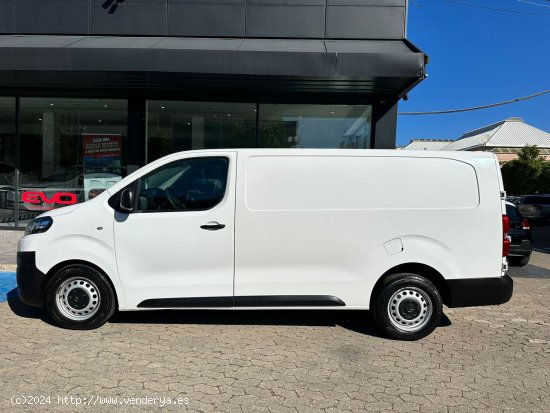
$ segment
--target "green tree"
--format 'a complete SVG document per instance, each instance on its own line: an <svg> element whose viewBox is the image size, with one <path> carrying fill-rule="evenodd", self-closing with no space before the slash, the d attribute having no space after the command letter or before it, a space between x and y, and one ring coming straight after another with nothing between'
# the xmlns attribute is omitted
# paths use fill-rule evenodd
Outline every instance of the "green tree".
<svg viewBox="0 0 550 413"><path fill-rule="evenodd" d="M542 193L550 191L550 163L540 156L540 150L535 146L525 145L520 151L518 155L518 159L507 162L502 168L502 173L505 189L509 194L518 195L522 195L534 193Z"/></svg>

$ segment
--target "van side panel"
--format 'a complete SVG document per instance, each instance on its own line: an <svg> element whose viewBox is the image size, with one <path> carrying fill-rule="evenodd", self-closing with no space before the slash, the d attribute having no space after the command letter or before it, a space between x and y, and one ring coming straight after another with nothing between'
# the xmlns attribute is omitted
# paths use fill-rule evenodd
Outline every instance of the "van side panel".
<svg viewBox="0 0 550 413"><path fill-rule="evenodd" d="M245 200L248 211L316 211L353 210L452 209L475 208L479 205L479 194L475 171L472 166L456 160L391 157L369 157L285 156L253 156L248 159L246 166L246 179Z"/></svg>
<svg viewBox="0 0 550 413"><path fill-rule="evenodd" d="M243 152L239 155L236 217L235 296L326 295L339 298L350 308L368 308L371 290L380 276L397 265L414 262L431 266L448 279L494 277L501 275L501 227L499 191L493 159L488 156L470 157L465 161L455 154L430 155L418 154L405 155L388 151L368 151L361 155L335 151L328 156L279 152L275 155L255 156L253 152ZM385 243L398 239L402 245L402 251L384 248Z"/></svg>

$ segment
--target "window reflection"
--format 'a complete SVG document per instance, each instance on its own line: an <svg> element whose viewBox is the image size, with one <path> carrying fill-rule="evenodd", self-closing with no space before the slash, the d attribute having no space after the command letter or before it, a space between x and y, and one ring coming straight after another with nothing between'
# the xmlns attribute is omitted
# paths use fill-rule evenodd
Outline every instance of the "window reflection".
<svg viewBox="0 0 550 413"><path fill-rule="evenodd" d="M261 147L285 148L370 148L372 106L331 105L298 105L260 104L259 131L260 143Z"/></svg>
<svg viewBox="0 0 550 413"><path fill-rule="evenodd" d="M171 101L148 101L147 108L147 161L149 162L171 153L180 151L196 149L229 148L243 148L256 146L256 104L250 103L191 102Z"/></svg>
<svg viewBox="0 0 550 413"><path fill-rule="evenodd" d="M91 199L121 179L125 175L126 155L124 150L127 131L127 102L122 100L80 99L34 98L20 98L20 160L19 205L21 224L44 211Z"/></svg>
<svg viewBox="0 0 550 413"><path fill-rule="evenodd" d="M175 152L194 149L259 147L274 148L370 148L372 106L364 105L259 104L259 124L256 124L257 106L253 103L188 102L174 101L148 101L147 118L147 161L150 162L163 156ZM257 129L259 140L255 139Z"/></svg>

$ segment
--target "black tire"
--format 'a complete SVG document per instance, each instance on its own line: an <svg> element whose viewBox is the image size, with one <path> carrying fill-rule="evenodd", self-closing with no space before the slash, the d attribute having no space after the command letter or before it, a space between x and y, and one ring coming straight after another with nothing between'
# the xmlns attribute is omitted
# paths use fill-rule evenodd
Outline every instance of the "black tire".
<svg viewBox="0 0 550 413"><path fill-rule="evenodd" d="M64 328L76 330L88 330L97 328L104 324L114 313L116 305L116 299L112 288L105 275L90 266L82 265L70 265L59 270L53 275L47 284L45 292L45 305L48 312L55 322Z"/></svg>
<svg viewBox="0 0 550 413"><path fill-rule="evenodd" d="M416 274L402 273L388 277L373 300L372 310L374 319L382 331L391 338L408 341L418 340L430 334L440 323L443 312L441 295L433 284L425 278Z"/></svg>
<svg viewBox="0 0 550 413"><path fill-rule="evenodd" d="M530 259L530 255L523 257L508 257L508 261L510 265L519 267L523 267L527 265L529 263Z"/></svg>

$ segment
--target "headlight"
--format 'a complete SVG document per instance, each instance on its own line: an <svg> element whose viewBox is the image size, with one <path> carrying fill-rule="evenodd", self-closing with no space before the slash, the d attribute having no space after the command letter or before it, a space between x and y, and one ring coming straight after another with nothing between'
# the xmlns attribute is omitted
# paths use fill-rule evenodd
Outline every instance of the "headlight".
<svg viewBox="0 0 550 413"><path fill-rule="evenodd" d="M28 224L26 228L25 233L27 235L41 233L45 232L51 227L53 223L53 219L50 217L41 217L35 219Z"/></svg>

